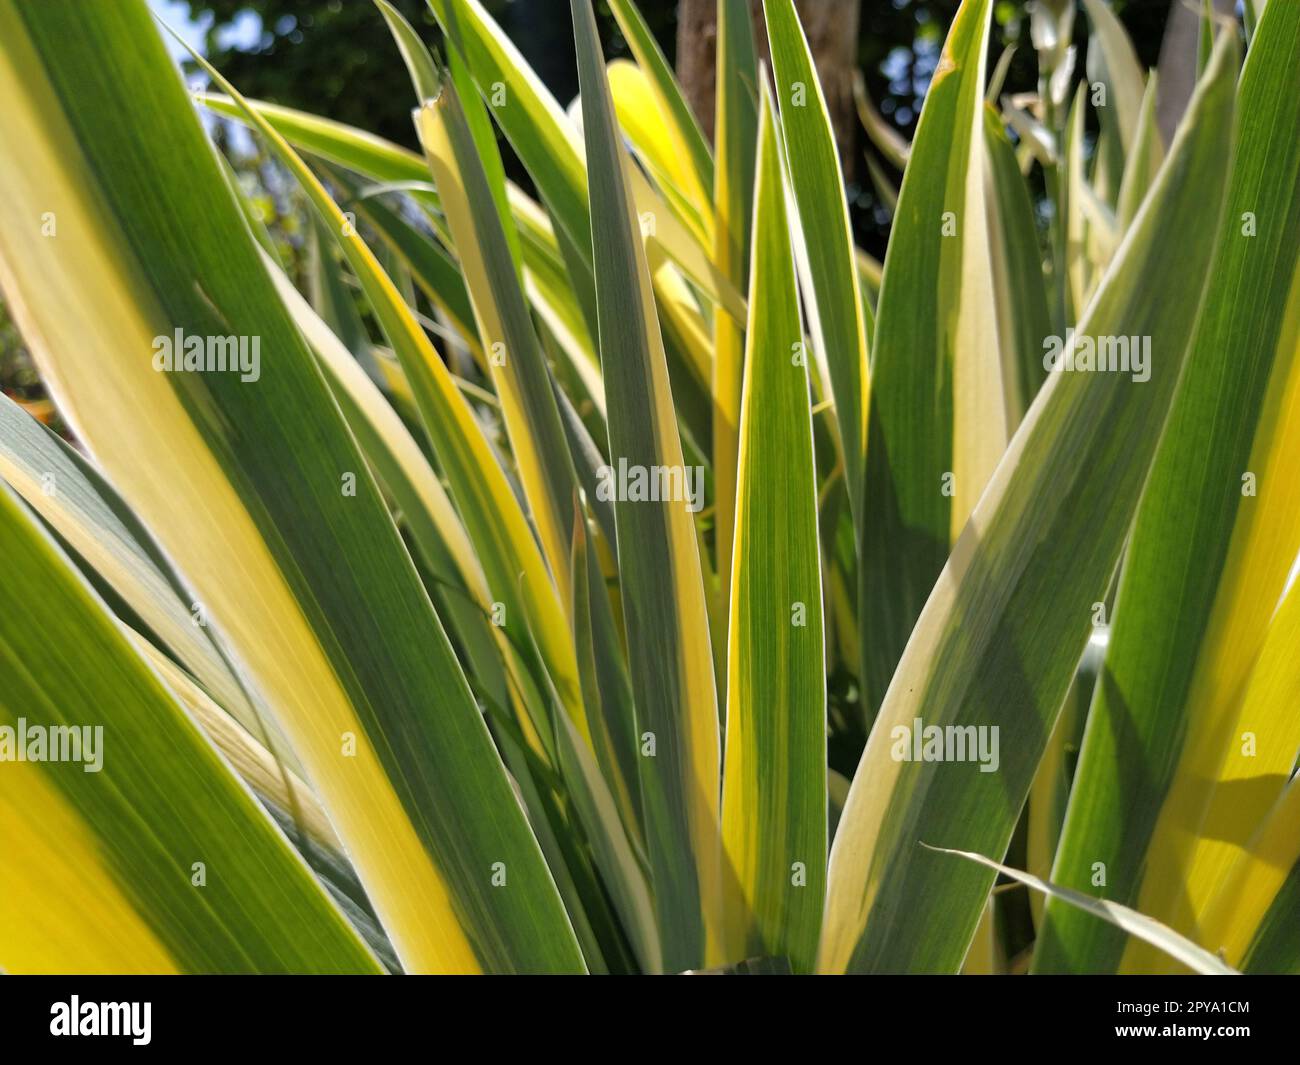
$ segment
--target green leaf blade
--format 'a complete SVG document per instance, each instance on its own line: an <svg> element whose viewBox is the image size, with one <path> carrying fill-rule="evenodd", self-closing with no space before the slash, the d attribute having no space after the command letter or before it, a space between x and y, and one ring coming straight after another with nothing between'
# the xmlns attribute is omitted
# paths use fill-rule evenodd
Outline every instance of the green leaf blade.
<svg viewBox="0 0 1300 1065"><path fill-rule="evenodd" d="M805 294L818 358L827 371L835 400L845 463L845 477L856 522L865 523L862 478L867 439L867 412L869 403L867 314L859 285L841 167L829 113L810 50L792 0L765 0L765 11L792 189L803 238L802 256L807 277Z"/></svg>
<svg viewBox="0 0 1300 1065"><path fill-rule="evenodd" d="M987 0L963 0L924 105L904 177L882 279L873 352L871 419L863 500L876 518L862 525L860 590L864 685L869 710L878 708L906 641L950 550L1006 445L1008 420L995 315L984 201L983 86L991 3Z"/></svg>
<svg viewBox="0 0 1300 1065"><path fill-rule="evenodd" d="M0 76L10 102L0 123L30 147L24 167L6 174L0 259L6 290L21 293L24 329L49 379L57 380L69 415L127 501L156 535L280 721L324 802L407 969L582 970L583 964L567 917L454 654L374 482L303 339L281 305L192 107L142 2L72 7L0 4L6 47L0 55ZM150 340L178 330L188 337L257 337L265 357L254 381L226 371L156 372ZM39 203L56 212L61 232L83 252L70 257L21 219L40 218ZM511 866L516 891L492 887L492 864Z"/></svg>
<svg viewBox="0 0 1300 1065"><path fill-rule="evenodd" d="M1121 580L1107 658L1078 769L1073 800L1053 875L1064 886L1087 886L1093 862L1106 863L1106 896L1154 914L1177 913L1170 924L1192 935L1208 884L1187 884L1203 819L1227 752L1238 749L1244 729L1267 741L1266 718L1257 710L1240 723L1235 708L1265 639L1300 544L1300 508L1293 503L1294 450L1300 427L1290 409L1297 384L1295 293L1300 282L1300 144L1274 132L1300 124L1300 8L1275 4L1260 22L1241 77L1240 120L1232 176L1209 293L1180 388L1136 523ZM1047 930L1035 964L1044 970L1084 968L1099 972L1137 961L1119 937L1049 905ZM1290 772L1295 750L1268 751L1267 743L1253 773ZM1269 220L1251 237L1248 215ZM1260 482L1255 489L1242 484L1246 474ZM1243 823L1232 831L1244 835L1254 827ZM1242 293L1250 293L1249 313L1242 308ZM1280 701L1276 713L1291 714Z"/></svg>
<svg viewBox="0 0 1300 1065"><path fill-rule="evenodd" d="M741 416L736 528L728 645L727 734L723 784L723 838L730 876L735 876L741 899L737 937L730 945L734 957L787 956L796 971L809 972L814 961L823 903L826 842L826 711L816 479L806 359L798 358L802 329L771 93L764 93L761 117L744 393Z"/></svg>
<svg viewBox="0 0 1300 1065"><path fill-rule="evenodd" d="M994 877L983 871L960 872L918 844L1003 855L1090 631L1093 603L1103 599L1130 525L1193 330L1217 236L1205 223L1207 210L1217 217L1222 208L1234 113L1236 43L1225 36L1155 187L1078 330L1085 336L1160 336L1167 355L1144 384L1118 373L1056 372L1041 391L979 502L914 631L863 755L832 847L826 918L819 961L821 971L957 971L978 922ZM916 740L939 728L938 757L915 756ZM944 938L914 934L938 923L950 931Z"/></svg>
<svg viewBox="0 0 1300 1065"><path fill-rule="evenodd" d="M698 967L718 951L720 837L718 824L720 743L712 659L697 536L686 499L637 500L628 494L615 507L624 610L641 751L640 772L647 842L665 967L672 972ZM590 0L572 0L589 174L600 348L606 388L611 464L642 472L666 468L684 484L687 476L668 381L666 361L624 153L616 126Z"/></svg>

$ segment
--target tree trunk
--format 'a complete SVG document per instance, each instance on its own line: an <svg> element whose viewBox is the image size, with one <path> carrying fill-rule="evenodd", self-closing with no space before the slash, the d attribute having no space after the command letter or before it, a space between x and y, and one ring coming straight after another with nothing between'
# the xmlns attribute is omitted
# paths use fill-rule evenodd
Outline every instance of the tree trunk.
<svg viewBox="0 0 1300 1065"><path fill-rule="evenodd" d="M1171 142L1177 125L1185 111L1195 86L1197 71L1197 54L1201 17L1198 10L1176 0L1171 8L1158 63L1159 79L1157 99L1157 123L1167 147ZM1231 16L1235 0L1215 0L1216 11L1222 16Z"/></svg>
<svg viewBox="0 0 1300 1065"><path fill-rule="evenodd" d="M808 39L832 121L846 178L853 174L857 136L852 80L856 67L860 9L860 0L796 0L796 7ZM685 95L710 141L713 137L718 0L678 0L677 74ZM770 65L761 0L749 0L756 30L759 58Z"/></svg>

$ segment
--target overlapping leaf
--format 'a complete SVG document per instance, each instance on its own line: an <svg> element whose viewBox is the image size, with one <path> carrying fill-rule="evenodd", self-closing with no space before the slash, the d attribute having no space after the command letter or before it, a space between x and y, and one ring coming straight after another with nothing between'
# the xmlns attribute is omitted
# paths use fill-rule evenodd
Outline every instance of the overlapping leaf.
<svg viewBox="0 0 1300 1065"><path fill-rule="evenodd" d="M68 417L200 598L204 616L233 651L276 715L316 786L406 967L445 970L583 968L569 922L458 664L370 475L302 339L278 302L240 214L142 3L81 7L0 5L4 42L0 72L8 105L0 116L5 142L27 144L24 165L9 176L1 203L0 276L17 309L21 328ZM179 329L184 338L244 337L246 358L258 340L260 365L177 373L156 372L153 363ZM493 887L493 863L505 863L512 890ZM42 212L57 218L58 238L41 235ZM150 150L162 137L168 152Z"/></svg>
<svg viewBox="0 0 1300 1065"><path fill-rule="evenodd" d="M1223 200L1234 112L1236 43L1225 35L1159 179L1080 327L1080 336L1160 335L1166 355L1145 384L1119 373L1061 372L1052 375L1026 416L925 606L863 754L832 848L819 966L824 971L956 971L963 958L992 884L991 872L953 869L951 861L920 848L918 843L1003 856L1091 627L1092 605L1103 598L1130 525L1193 330L1218 231L1204 226L1208 203L1217 219ZM918 935L915 930L942 924L945 936Z"/></svg>
<svg viewBox="0 0 1300 1065"><path fill-rule="evenodd" d="M1292 488L1300 430L1295 293L1300 265L1300 144L1274 131L1300 125L1300 8L1277 4L1260 22L1241 77L1242 100L1230 189L1206 305L1137 521L1120 583L1111 642L1085 742L1053 879L1067 886L1089 886L1098 862L1105 866L1104 895L1148 913L1164 914L1177 930L1194 935L1199 887L1186 886L1215 780L1242 770L1258 787L1294 766L1295 743L1286 744L1271 720L1290 715L1289 693L1277 692L1268 703L1251 702L1243 720L1240 700L1300 546L1300 504ZM1124 940L1051 905L1037 964L1043 968L1107 969L1119 963ZM1247 842L1262 806L1243 800L1228 823L1213 827L1214 838ZM1265 743L1261 761L1242 763L1235 752L1250 746L1247 731ZM1169 337L1150 331L1152 374ZM1242 313L1243 293L1250 293L1251 313Z"/></svg>

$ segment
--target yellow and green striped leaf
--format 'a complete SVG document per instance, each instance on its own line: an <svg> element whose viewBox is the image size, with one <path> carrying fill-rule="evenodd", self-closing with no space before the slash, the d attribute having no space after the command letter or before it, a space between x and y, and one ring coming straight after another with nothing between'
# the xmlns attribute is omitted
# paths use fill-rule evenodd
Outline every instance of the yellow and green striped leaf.
<svg viewBox="0 0 1300 1065"><path fill-rule="evenodd" d="M1240 964L1247 973L1299 973L1300 965L1300 929L1294 917L1300 900L1300 783L1293 779L1265 818L1247 850L1241 854L1206 915L1203 933L1230 962Z"/></svg>
<svg viewBox="0 0 1300 1065"><path fill-rule="evenodd" d="M678 187L705 219L711 219L715 174L713 161L707 141L673 74L672 70L633 0L609 0L609 7L653 93L675 152L681 159Z"/></svg>
<svg viewBox="0 0 1300 1065"><path fill-rule="evenodd" d="M862 521L860 591L865 699L870 710L878 708L910 632L956 539L1005 447L1008 430L985 208L984 149L984 74L991 0L964 0L952 25L924 105L903 182L884 267L872 357L871 420L862 506L872 519Z"/></svg>
<svg viewBox="0 0 1300 1065"><path fill-rule="evenodd" d="M718 7L715 126L717 154L713 188L715 217L714 256L719 269L737 288L747 292L758 129L758 65L753 21L748 0L721 0ZM718 584L713 630L717 649L720 695L725 695L725 642L730 590L731 553L734 536L737 466L745 336L744 325L719 306L713 314L712 407L712 458L714 478L715 559Z"/></svg>
<svg viewBox="0 0 1300 1065"><path fill-rule="evenodd" d="M152 670L138 657L126 633L8 488L0 487L0 665L0 744L5 759L0 778L0 884L0 967L12 973L91 973L378 972L376 961L298 856Z"/></svg>
<svg viewBox="0 0 1300 1065"><path fill-rule="evenodd" d="M1102 921L1132 936L1202 975L1237 975L1236 971L1214 955L1150 917L1124 906L1056 885L1027 873L1004 865L979 854L944 848L933 848L938 852L964 858L986 867L1097 920Z"/></svg>
<svg viewBox="0 0 1300 1065"><path fill-rule="evenodd" d="M1121 231L1127 229L1155 178L1164 157L1164 145L1157 121L1158 77L1153 70L1147 83L1140 112L1134 145L1126 160L1117 207L1117 220Z"/></svg>
<svg viewBox="0 0 1300 1065"><path fill-rule="evenodd" d="M611 465L649 478L666 468L666 483L680 486L673 498L637 498L638 492L619 492L615 505L622 597L637 723L645 832L665 967L674 972L717 962L720 943L719 724L699 547L693 517L683 492L687 479L649 273L631 190L630 166L617 129L590 0L572 0L592 205L591 228L599 318L599 344L606 390Z"/></svg>
<svg viewBox="0 0 1300 1065"><path fill-rule="evenodd" d="M846 484L852 511L859 526L865 525L863 477L870 395L868 373L871 312L866 308L857 277L853 241L836 141L821 84L792 0L765 0L764 8L795 212L802 238L795 246L804 278L803 288L816 356L833 394L844 456Z"/></svg>
<svg viewBox="0 0 1300 1065"><path fill-rule="evenodd" d="M1136 147L1141 110L1145 93L1145 77L1132 42L1107 0L1082 0L1093 28L1093 46L1089 50L1089 78L1094 84L1099 82L1106 87L1105 106L1098 109L1104 116L1115 115L1122 155L1120 167Z"/></svg>
<svg viewBox="0 0 1300 1065"><path fill-rule="evenodd" d="M491 378L496 389L517 469L551 574L563 602L567 601L576 475L556 403L553 382L537 340L505 228L511 221L499 214L454 86L446 81L437 97L420 108L417 123L472 303Z"/></svg>
<svg viewBox="0 0 1300 1065"><path fill-rule="evenodd" d="M733 958L786 956L797 973L812 970L824 898L826 854L826 707L816 481L807 362L798 357L802 328L773 99L767 90L762 99L743 396L728 642L727 727L722 800L722 826L728 878L735 879L739 897L728 954Z"/></svg>
<svg viewBox="0 0 1300 1065"><path fill-rule="evenodd" d="M278 301L241 214L142 2L86 6L0 5L3 142L25 144L23 165L6 170L0 202L0 278L24 335L71 423L201 600L203 616L235 654L278 720L321 797L406 968L416 970L580 970L583 965L566 915L458 663L378 492L306 345ZM179 329L182 337L256 339L266 359L255 374L225 371L157 372L153 364ZM512 889L493 887L494 863L504 862ZM40 233L43 211L57 219L57 238Z"/></svg>
<svg viewBox="0 0 1300 1065"><path fill-rule="evenodd" d="M954 868L952 861L918 847L918 843L1003 856L1091 629L1093 604L1103 599L1128 531L1194 327L1218 232L1203 223L1220 215L1232 140L1237 49L1225 34L1157 183L1079 328L1080 337L1159 336L1165 356L1144 384L1118 373L1052 373L1014 437L925 606L868 741L832 846L819 968L824 971L957 971L992 887L992 872ZM915 929L943 925L944 936L915 935Z"/></svg>
<svg viewBox="0 0 1300 1065"><path fill-rule="evenodd" d="M1294 825L1295 787L1292 775L1300 740L1300 717L1293 712L1294 695L1300 688L1300 657L1294 652L1300 633L1300 598L1291 593L1274 617L1230 732L1232 738L1203 817L1203 829L1186 864L1188 904L1193 915L1196 938L1235 964L1246 964L1254 937L1288 936L1281 922L1268 920L1284 880L1300 859L1300 835L1287 826ZM1300 965L1300 955L1293 955L1290 965Z"/></svg>
<svg viewBox="0 0 1300 1065"><path fill-rule="evenodd" d="M514 643L524 649L535 643L553 685L584 736L589 738L572 643L558 591L521 506L473 410L400 293L363 240L298 154L250 104L200 57L200 63L241 108L247 120L262 134L273 153L291 171L345 254L376 317L394 349L413 391L425 428L489 582L496 623L515 628ZM520 724L529 733L532 747L549 755L550 722L537 720Z"/></svg>
<svg viewBox="0 0 1300 1065"><path fill-rule="evenodd" d="M1044 341L1051 331L1042 259L1028 185L1021 173L1013 149L996 108L985 105L983 130L990 188L986 189L990 254L1009 428L1017 425L1045 380L1043 365Z"/></svg>
<svg viewBox="0 0 1300 1065"><path fill-rule="evenodd" d="M1293 489L1300 436L1300 364L1297 360L1296 293L1300 262L1300 141L1275 135L1300 123L1300 8L1274 4L1260 22L1242 74L1240 115L1227 209L1216 234L1219 245L1200 325L1142 505L1120 583L1107 659L1091 714L1053 879L1066 886L1088 886L1097 862L1106 865L1105 895L1160 918L1189 935L1195 930L1184 881L1215 784L1243 740L1239 733L1265 726L1255 710L1244 724L1236 710L1300 547L1300 501ZM1108 970L1120 964L1125 942L1048 905L1048 923L1036 963L1042 969ZM1153 375L1168 338L1150 332ZM1253 824L1215 827L1244 843ZM1266 763L1291 765L1296 751L1271 752ZM1242 293L1251 293L1249 314L1242 308ZM1288 714L1285 702L1266 709ZM1136 950L1127 963L1141 965Z"/></svg>
<svg viewBox="0 0 1300 1065"><path fill-rule="evenodd" d="M370 177L377 181L391 184L428 183L427 168L419 155L390 141L352 126L285 106L267 102L249 100L244 102L250 105L286 139L301 150ZM196 101L213 112L245 123L249 121L241 104L225 93L194 93ZM437 206L436 195L429 191L422 191L418 194Z"/></svg>
<svg viewBox="0 0 1300 1065"><path fill-rule="evenodd" d="M581 140L565 112L507 36L477 0L428 0L429 6L447 35L461 42L462 53L493 116L536 183L540 197L579 258L582 269L570 271L576 288L591 287L585 277L593 263L588 195ZM744 318L743 301L735 288L718 272L701 242L655 192L644 175L635 169L629 176L638 213L654 217L653 233L648 233L710 297L723 303L734 315Z"/></svg>
<svg viewBox="0 0 1300 1065"><path fill-rule="evenodd" d="M509 642L507 627L491 625L492 599L474 548L448 494L415 439L377 387L282 272L268 262L268 270L286 307L318 358L343 413L377 479L389 495L434 586L430 591L445 625L460 638L473 669L474 680L502 705L509 700L502 667L510 668L517 690L527 687L522 665Z"/></svg>
<svg viewBox="0 0 1300 1065"><path fill-rule="evenodd" d="M329 164L321 164L321 171L340 194L340 206L347 212L353 212L380 237L386 250L405 266L415 284L458 332L480 365L485 361L471 303L459 265L441 243L422 231L399 210L375 195L364 195L363 183L350 174ZM327 231L323 235L333 243L331 235Z"/></svg>

